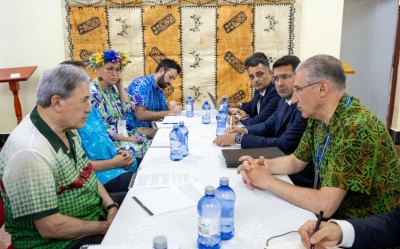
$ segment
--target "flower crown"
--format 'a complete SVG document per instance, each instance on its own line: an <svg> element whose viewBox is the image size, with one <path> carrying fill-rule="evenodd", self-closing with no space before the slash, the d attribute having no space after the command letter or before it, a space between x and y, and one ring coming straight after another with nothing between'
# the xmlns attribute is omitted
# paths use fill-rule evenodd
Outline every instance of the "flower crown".
<svg viewBox="0 0 400 249"><path fill-rule="evenodd" d="M87 62L87 66L92 68L95 69L100 67L104 65L109 62L114 64L118 63L121 69L122 70L131 62L125 52L121 51L120 51L109 50L101 52L95 53L92 52L86 62Z"/></svg>

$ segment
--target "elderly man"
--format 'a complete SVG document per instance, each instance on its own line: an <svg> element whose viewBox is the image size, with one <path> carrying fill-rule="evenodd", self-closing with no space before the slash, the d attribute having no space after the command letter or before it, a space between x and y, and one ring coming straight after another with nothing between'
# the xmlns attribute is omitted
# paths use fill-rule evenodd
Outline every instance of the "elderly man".
<svg viewBox="0 0 400 249"><path fill-rule="evenodd" d="M128 122L135 126L137 132L154 136L156 131L151 128L151 121L160 120L166 116L179 114L182 110L181 106L177 105L175 101L171 101L167 104L165 96L162 90L171 85L173 81L177 78L181 71L181 67L173 60L167 59L163 59L158 65L154 74L147 76L142 76L135 79L131 82L126 90L128 94L134 97L136 103L134 111L134 115L129 115Z"/></svg>
<svg viewBox="0 0 400 249"><path fill-rule="evenodd" d="M296 103L304 118L309 118L308 126L295 152L289 156L268 160L262 157L255 159L248 157L239 158L244 163L238 167L237 172L242 174L243 181L251 188L255 186L272 192L293 204L316 213L324 210L324 217L347 218L360 218L392 210L400 203L400 165L394 144L382 122L372 113L362 106L357 98L349 96L346 92L345 75L340 61L329 55L317 55L302 62L297 68L292 103ZM273 176L273 174L291 174L299 172L304 169L309 162L313 162L315 169L315 189L307 189L291 185Z"/></svg>
<svg viewBox="0 0 400 249"><path fill-rule="evenodd" d="M230 123L235 124L240 121L244 126L253 125L264 122L266 120L274 113L278 105L280 98L273 82L271 82L272 72L269 67L269 63L267 58L264 53L257 52L246 59L245 64L251 84L254 89L254 96L252 100L242 106L240 110L233 108L230 108L230 112L238 110L235 114L227 117L227 122Z"/></svg>
<svg viewBox="0 0 400 249"><path fill-rule="evenodd" d="M220 146L226 146L236 144L241 144L241 148L252 148L277 147L287 155L291 154L296 149L307 126L307 119L303 118L297 107L296 103L292 104L291 101L295 79L295 74L294 72L300 61L298 57L289 55L276 60L273 66L273 79L275 83L275 87L281 99L275 112L264 122L254 125L247 126L243 128L235 126L227 133L215 138L214 143ZM307 187L313 187L313 183L314 177L312 164L310 164L302 172L289 176L295 185Z"/></svg>
<svg viewBox="0 0 400 249"><path fill-rule="evenodd" d="M84 244L93 244L100 243L109 226L117 213L118 207L112 200L95 176L93 168L81 147L81 141L75 129L83 127L91 109L90 105L89 76L81 70L73 66L67 65L60 65L52 69L45 71L37 89L37 105L12 132L0 154L0 185L6 213L6 229L12 236L12 243L15 248L78 248ZM107 217L103 209L108 211Z"/></svg>

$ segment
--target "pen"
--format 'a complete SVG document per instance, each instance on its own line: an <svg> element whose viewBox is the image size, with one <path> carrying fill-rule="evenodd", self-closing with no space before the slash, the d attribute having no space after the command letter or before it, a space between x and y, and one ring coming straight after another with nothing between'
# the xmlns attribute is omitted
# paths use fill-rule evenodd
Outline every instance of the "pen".
<svg viewBox="0 0 400 249"><path fill-rule="evenodd" d="M321 212L319 213L316 225L315 231L316 233L319 229L323 216L323 211L319 211ZM311 244L311 249L314 249L315 247L315 245L313 244Z"/></svg>
<svg viewBox="0 0 400 249"><path fill-rule="evenodd" d="M179 124L177 123L161 123L164 124Z"/></svg>
<svg viewBox="0 0 400 249"><path fill-rule="evenodd" d="M232 123L232 119L233 119L231 115L230 124L229 131L231 131Z"/></svg>

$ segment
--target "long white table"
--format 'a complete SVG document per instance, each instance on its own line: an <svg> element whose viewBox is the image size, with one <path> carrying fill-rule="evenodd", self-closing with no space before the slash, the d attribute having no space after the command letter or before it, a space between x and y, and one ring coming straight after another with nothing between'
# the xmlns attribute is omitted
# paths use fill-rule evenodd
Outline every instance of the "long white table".
<svg viewBox="0 0 400 249"><path fill-rule="evenodd" d="M169 160L169 148L149 148L140 166L138 174L142 172L167 172L194 171L196 180L203 186L212 185L216 187L219 185L219 178L223 176L229 177L231 186L236 193L235 216L235 235L231 240L222 242L221 248L236 248L244 249L265 248L267 239L273 236L296 230L307 220L316 219L314 214L291 204L287 202L268 191L258 189L250 190L243 183L240 176L236 174L235 169L226 169L220 147L211 143L215 137L216 123L214 114L210 125L201 124L201 116L196 116L190 119L182 115L182 119L188 127L189 133L189 155L182 160L177 162ZM153 238L157 235L163 235L167 237L169 243L179 243L182 249L195 249L197 237L197 207L189 208L156 216L149 216L132 198L133 196L157 190L157 189L144 189L132 188L128 193L104 239L101 245L151 244ZM269 246L294 240L301 238L296 232L271 240ZM171 129L158 129L154 142L160 142L168 140ZM288 176L279 176L280 178L290 182Z"/></svg>

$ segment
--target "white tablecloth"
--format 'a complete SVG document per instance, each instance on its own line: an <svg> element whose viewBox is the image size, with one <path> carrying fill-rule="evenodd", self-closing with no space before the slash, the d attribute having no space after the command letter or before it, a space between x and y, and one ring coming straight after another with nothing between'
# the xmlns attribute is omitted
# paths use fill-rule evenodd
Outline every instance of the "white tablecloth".
<svg viewBox="0 0 400 249"><path fill-rule="evenodd" d="M150 148L141 163L139 172L149 172L154 171L159 172L194 171L197 182L204 186L211 185L218 187L220 177L225 176L229 177L231 186L236 193L235 216L235 235L232 240L222 242L221 248L238 248L242 249L265 248L266 242L268 238L291 231L296 231L306 221L310 219L316 219L314 214L291 204L285 201L268 191L258 189L250 190L242 183L241 178L234 169L226 169L220 147L211 143L215 137L216 123L214 116L210 125L201 124L201 117L197 116L189 119L183 116L182 120L195 125L188 127L189 133L189 155L182 160L177 162L171 161L169 157L169 148ZM170 243L180 243L180 248L185 249L197 248L196 244L197 234L197 206L157 216L150 216L133 200L132 196L149 192L158 189L137 189L133 188L128 193L117 215L103 240L102 245L117 244L149 244L156 235L165 235ZM297 232L269 241L271 245L299 239ZM171 129L159 129L154 141L168 141ZM290 182L288 176L279 176L280 178ZM231 146L238 149L238 146Z"/></svg>

